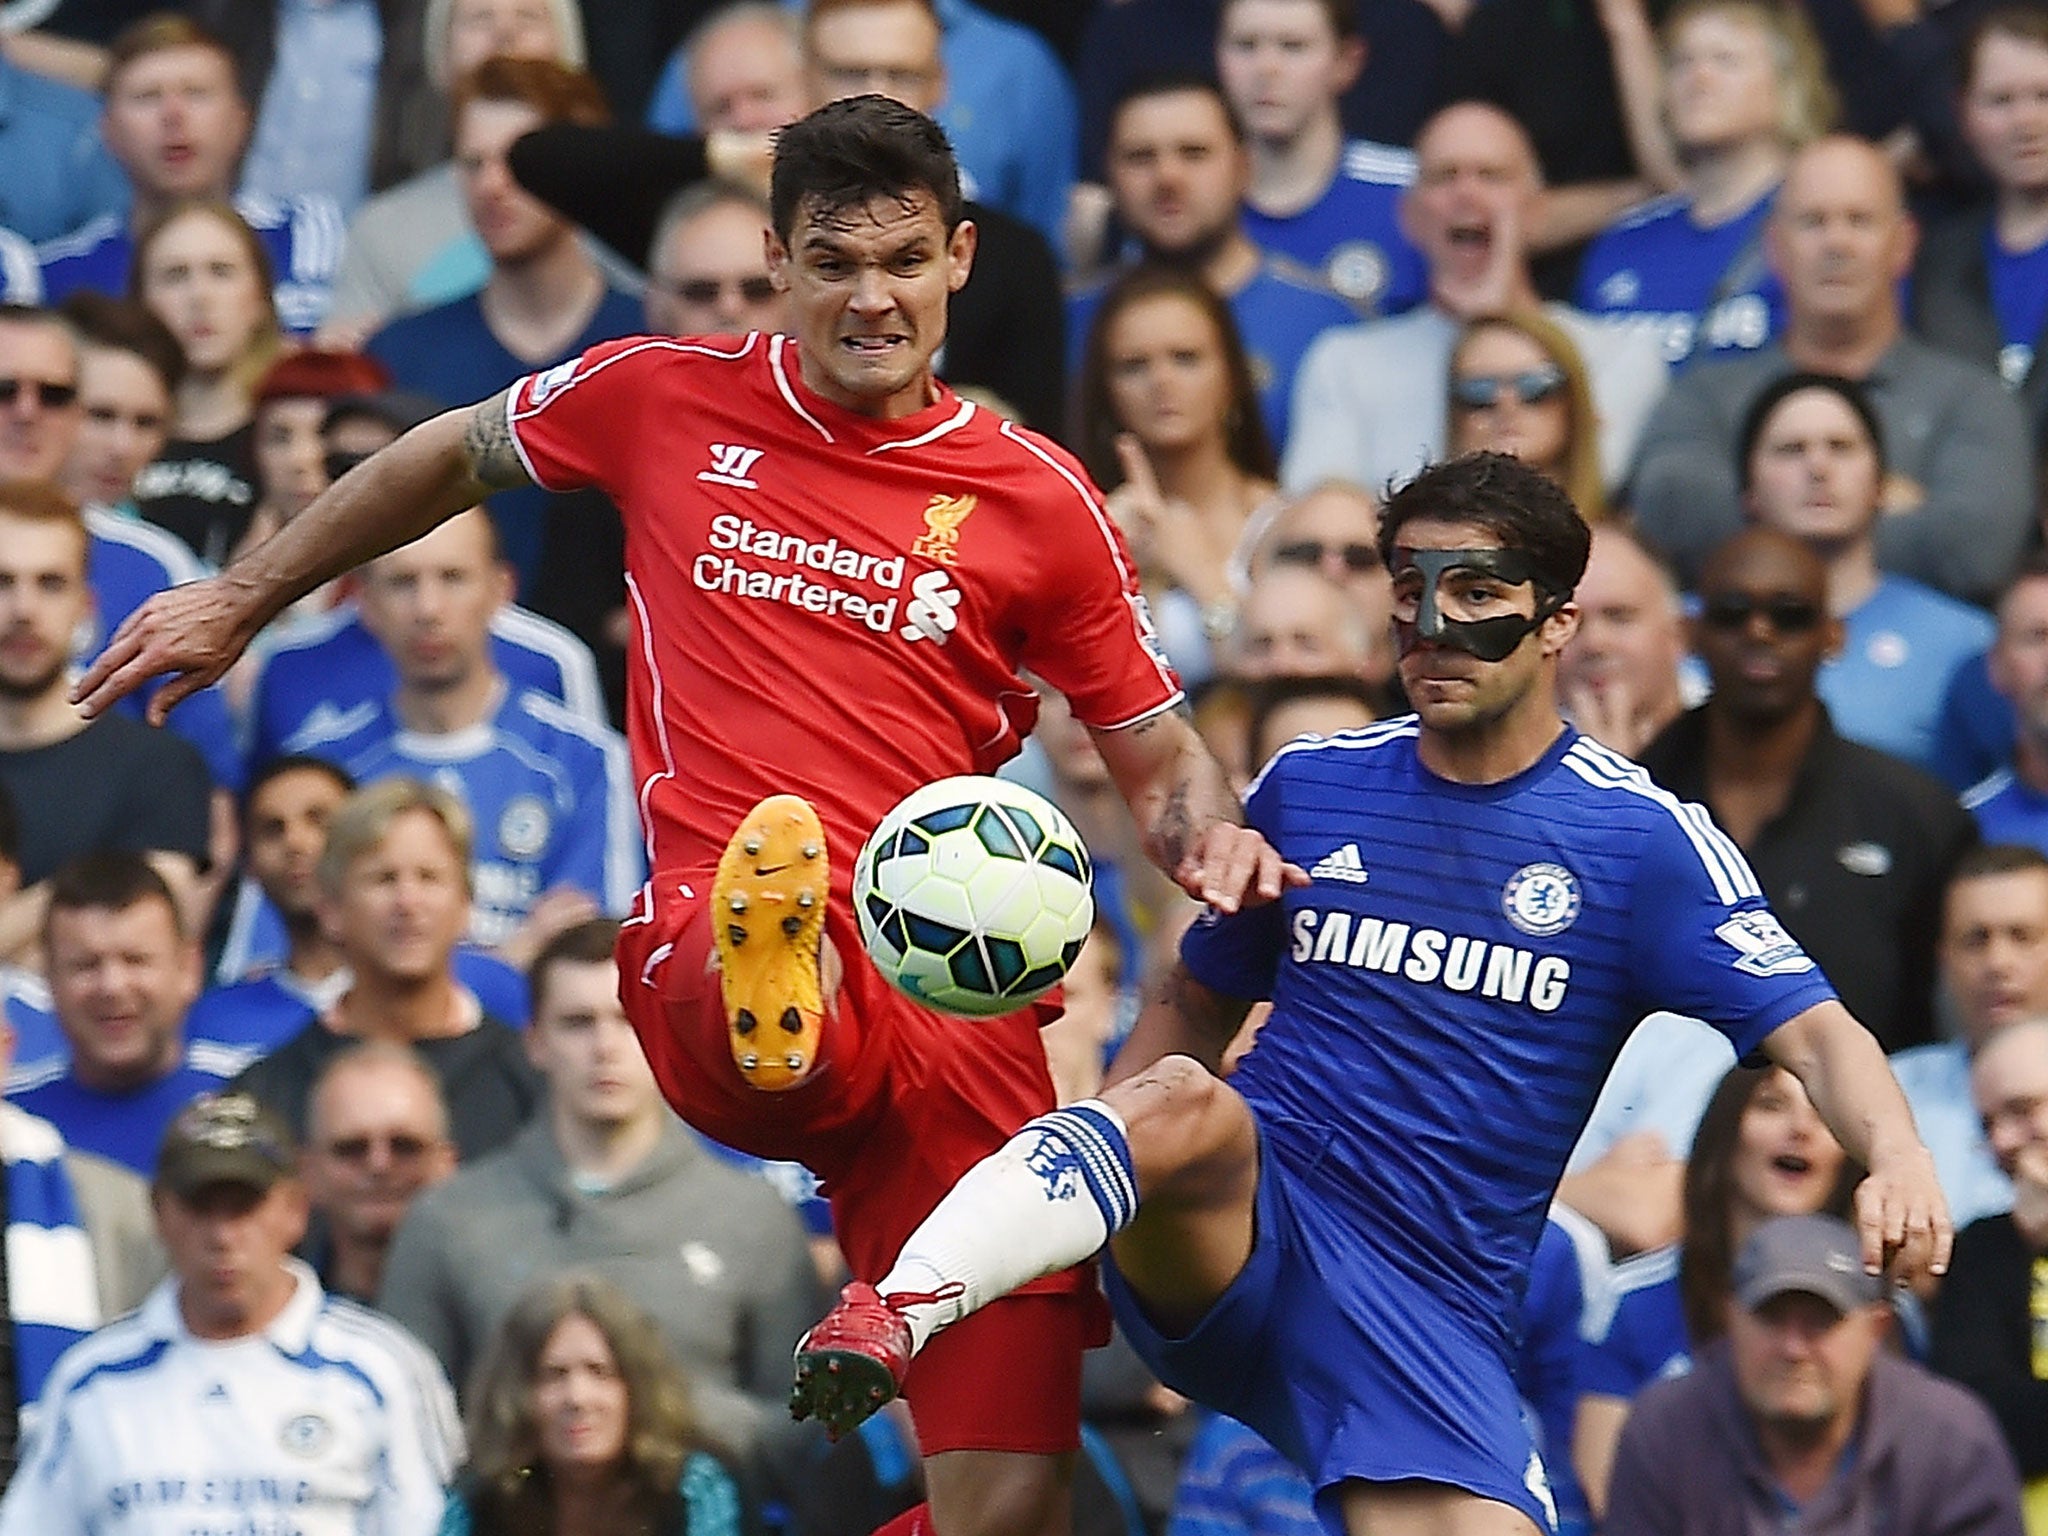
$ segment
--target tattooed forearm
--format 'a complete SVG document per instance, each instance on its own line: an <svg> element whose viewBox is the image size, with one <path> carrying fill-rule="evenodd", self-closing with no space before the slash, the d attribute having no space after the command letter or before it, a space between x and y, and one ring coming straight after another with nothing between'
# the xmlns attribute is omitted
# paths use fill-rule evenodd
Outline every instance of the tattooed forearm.
<svg viewBox="0 0 2048 1536"><path fill-rule="evenodd" d="M1193 846L1195 830L1189 807L1189 784L1183 780L1172 785L1148 830L1148 845L1155 862L1169 872L1178 868Z"/></svg>
<svg viewBox="0 0 2048 1536"><path fill-rule="evenodd" d="M531 483L531 478L514 445L508 419L506 391L475 406L469 418L464 441L464 449L471 473L478 483L492 490L510 489Z"/></svg>
<svg viewBox="0 0 2048 1536"><path fill-rule="evenodd" d="M1206 832L1216 824L1241 822L1242 811L1223 771L1204 745L1184 705L1118 729L1093 731L1094 739L1133 813L1149 857L1170 876L1197 850Z"/></svg>

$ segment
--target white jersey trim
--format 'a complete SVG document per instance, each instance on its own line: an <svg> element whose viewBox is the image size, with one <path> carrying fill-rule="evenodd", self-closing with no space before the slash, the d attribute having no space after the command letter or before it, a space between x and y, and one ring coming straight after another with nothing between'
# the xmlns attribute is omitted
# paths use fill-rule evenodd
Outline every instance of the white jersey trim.
<svg viewBox="0 0 2048 1536"><path fill-rule="evenodd" d="M563 692L560 702L590 724L609 727L609 717L595 661L590 648L572 632L556 622L523 607L510 603L502 605L490 618L490 632L519 647L547 657L560 668Z"/></svg>
<svg viewBox="0 0 2048 1536"><path fill-rule="evenodd" d="M978 409L971 400L961 399L959 411L945 421L916 437L883 443L869 450L867 457L894 450L916 448L937 440L966 425Z"/></svg>
<svg viewBox="0 0 2048 1536"><path fill-rule="evenodd" d="M1999 768L1982 780L1965 790L1959 797L1960 804L1965 810L1974 812L2009 788L2015 782L2011 768Z"/></svg>
<svg viewBox="0 0 2048 1536"><path fill-rule="evenodd" d="M1285 758L1298 753L1331 750L1370 750L1419 735L1419 719L1411 715L1339 732L1327 737L1311 737L1298 739L1283 745L1254 776L1244 791L1248 801L1257 791L1274 768Z"/></svg>
<svg viewBox="0 0 2048 1536"><path fill-rule="evenodd" d="M802 406L788 380L783 363L783 355L789 339L779 333L770 339L768 354L770 370L775 384L784 401L795 414L814 429L828 443L836 444L836 437Z"/></svg>
<svg viewBox="0 0 2048 1536"><path fill-rule="evenodd" d="M651 795L659 781L676 779L676 761L666 723L663 681L653 648L651 619L643 596L632 572L628 569L624 579L628 597L637 616L643 657L651 683L649 703L655 738L659 742L664 764L663 771L649 775L640 785L636 800L643 828L649 877L659 869L655 848L654 821L650 808ZM647 889L649 897L642 910L626 920L628 924L651 921L653 916L651 879Z"/></svg>
<svg viewBox="0 0 2048 1536"><path fill-rule="evenodd" d="M1642 766L1583 736L1566 751L1564 764L1591 786L1634 794L1666 810L1684 833L1714 885L1718 897L1726 906L1761 897L1762 891L1738 846L1714 824L1705 807L1684 801L1657 784Z"/></svg>

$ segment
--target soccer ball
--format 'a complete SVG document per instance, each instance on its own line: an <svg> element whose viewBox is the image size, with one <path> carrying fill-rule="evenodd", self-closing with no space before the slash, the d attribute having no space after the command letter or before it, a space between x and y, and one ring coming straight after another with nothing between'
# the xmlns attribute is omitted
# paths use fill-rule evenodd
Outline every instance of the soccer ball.
<svg viewBox="0 0 2048 1536"><path fill-rule="evenodd" d="M992 777L956 776L923 786L885 815L856 856L852 893L864 945L877 968L901 992L936 1009L970 1017L994 1017L1019 1009L1063 979L1094 922L1091 861L1082 839L1061 811L1033 791Z"/></svg>

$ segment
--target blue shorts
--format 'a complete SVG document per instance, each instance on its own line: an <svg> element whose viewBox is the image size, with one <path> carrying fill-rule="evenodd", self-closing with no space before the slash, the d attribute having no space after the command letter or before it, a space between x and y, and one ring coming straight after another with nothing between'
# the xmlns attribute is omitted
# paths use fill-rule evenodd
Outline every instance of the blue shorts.
<svg viewBox="0 0 2048 1536"><path fill-rule="evenodd" d="M1242 1272L1190 1332L1174 1339L1154 1328L1111 1258L1102 1266L1110 1300L1125 1334L1163 1383L1250 1426L1309 1475L1326 1524L1341 1530L1326 1494L1343 1480L1394 1481L1421 1479L1455 1486L1520 1509L1544 1532L1556 1529L1550 1496L1507 1363L1498 1345L1374 1251L1371 1240L1321 1202L1271 1139L1261 1134L1253 1248Z"/></svg>

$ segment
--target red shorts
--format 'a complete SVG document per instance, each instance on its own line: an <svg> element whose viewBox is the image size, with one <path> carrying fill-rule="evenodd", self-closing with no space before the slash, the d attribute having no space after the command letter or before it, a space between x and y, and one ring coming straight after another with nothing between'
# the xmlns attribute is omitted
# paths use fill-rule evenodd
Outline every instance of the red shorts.
<svg viewBox="0 0 2048 1536"><path fill-rule="evenodd" d="M651 915L643 909L623 928L618 951L622 999L666 1099L689 1124L718 1141L761 1158L800 1161L820 1177L852 1275L874 1283L887 1272L908 1236L967 1169L1007 1141L1025 1122L1055 1106L1039 1029L1050 1013L1035 1008L997 1020L969 1021L922 1008L890 987L868 961L842 900L830 902L825 930L845 963L842 988L823 1025L817 1064L803 1084L770 1094L746 1085L732 1059L706 907L711 870L657 874ZM1078 1268L1045 1278L938 1335L916 1361L905 1385L925 1454L965 1448L1055 1453L1078 1447L1080 1352L1108 1340L1108 1315L1090 1269Z"/></svg>

